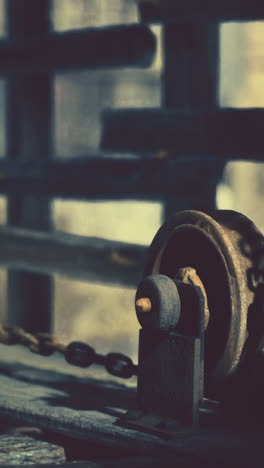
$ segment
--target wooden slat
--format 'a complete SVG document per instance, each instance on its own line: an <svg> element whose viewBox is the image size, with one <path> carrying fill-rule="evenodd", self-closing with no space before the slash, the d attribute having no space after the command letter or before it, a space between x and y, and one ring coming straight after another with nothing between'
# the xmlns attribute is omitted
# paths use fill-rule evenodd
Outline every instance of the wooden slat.
<svg viewBox="0 0 264 468"><path fill-rule="evenodd" d="M101 453L100 446L96 457L92 457L92 461L87 450L87 457L90 459L83 461L76 461L63 463L55 466L54 464L48 464L40 465L44 468L125 468L175 468L175 462L182 468L193 468L193 463L197 461L197 457L190 454L175 454L174 458L164 456L153 455L143 456L145 455L134 456L131 454L124 456L121 449L121 455L118 456L119 451L117 447L115 455L111 457L107 457ZM37 465L30 465L30 468L39 468L39 464Z"/></svg>
<svg viewBox="0 0 264 468"><path fill-rule="evenodd" d="M162 78L162 101L164 109L187 111L215 110L218 106L219 44L219 25L214 23L190 24L180 24L171 22L163 24L163 50L164 62ZM174 213L186 209L194 209L207 212L215 209L216 189L222 174L225 161L216 162L211 158L205 162L201 159L196 161L197 165L190 161L186 162L185 172L186 186L183 196L167 196L164 205L164 216L165 220ZM196 171L195 187L188 189L191 178L192 170Z"/></svg>
<svg viewBox="0 0 264 468"><path fill-rule="evenodd" d="M104 282L110 284L122 284L134 288L138 283L142 274L144 265L147 248L142 246L111 241L103 239L78 236L56 232L51 233L1 226L0 231L0 265L7 268L32 272L51 274L55 273L65 276L99 283ZM35 311L35 316L39 318L39 307Z"/></svg>
<svg viewBox="0 0 264 468"><path fill-rule="evenodd" d="M59 70L71 68L86 68L91 69L104 67L139 66L146 67L151 64L155 51L156 40L154 35L148 27L141 25L119 26L89 29L76 32L52 33L44 37L36 34L32 40L25 37L20 40L9 38L0 42L0 74L12 73L28 73L51 70Z"/></svg>
<svg viewBox="0 0 264 468"><path fill-rule="evenodd" d="M130 467L137 468L165 468L175 468L175 461L172 460L163 456L125 456L118 456L118 448L116 451L116 457L107 458L102 455L100 457L100 447L98 450L98 456L94 459L97 461L90 460L90 456L88 454L89 460L68 462L54 466L54 464L48 464L40 465L44 468L125 468L123 467L130 468ZM194 458L192 455L181 455L177 457L177 463L180 463L181 468L193 468ZM39 468L39 464L37 465L30 465L30 468Z"/></svg>
<svg viewBox="0 0 264 468"><path fill-rule="evenodd" d="M251 429L227 427L221 429L207 428L186 434L180 433L172 440L165 440L156 436L118 426L117 421L127 410L137 407L135 387L111 378L107 378L107 374L95 367L87 369L79 369L68 365L56 356L45 358L34 355L19 347L7 347L0 345L0 415L10 420L37 426L49 432L68 437L68 448L77 438L81 443L75 445L83 459L90 458L96 446L98 461L110 451L125 455L152 457L164 456L164 460L173 460L173 466L201 466L211 466L246 467L250 465L253 468L262 467L264 452L262 431L258 432Z"/></svg>
<svg viewBox="0 0 264 468"><path fill-rule="evenodd" d="M53 82L50 73L39 73L22 76L13 73L7 80L7 143L6 152L12 162L24 162L36 159L43 161L50 157L52 152ZM10 272L8 276L8 315L10 320L32 331L50 331L52 318L52 298L53 294L51 277L41 275L33 275L28 272ZM7 12L7 28L8 38L17 42L25 40L33 41L36 35L44 37L50 32L50 0L8 0L6 4ZM8 200L8 224L33 229L51 230L52 226L49 200L34 196L16 196L15 192ZM35 310L40 313L36 316Z"/></svg>
<svg viewBox="0 0 264 468"><path fill-rule="evenodd" d="M217 21L258 20L264 19L264 6L262 0L243 1L237 0L200 0L198 3L197 0L137 0L140 8L141 16L142 21L156 22L165 21L177 21L175 22L198 21L205 22L210 20Z"/></svg>
<svg viewBox="0 0 264 468"><path fill-rule="evenodd" d="M196 191L195 198L203 191L204 182L199 175L202 171L206 179L216 176L219 165L214 163L210 169L207 160L194 160L190 166L189 161L179 160L163 160L152 158L131 158L127 159L115 158L84 157L82 158L59 158L44 162L33 161L25 164L14 164L7 161L0 161L0 172L1 176L0 193L24 195L44 195L50 197L78 198L102 200L110 199L115 200L126 199L149 200L161 200L168 196L174 198L178 197L182 198L187 191Z"/></svg>
<svg viewBox="0 0 264 468"><path fill-rule="evenodd" d="M204 156L220 158L224 160L235 159L264 160L264 143L263 139L264 123L264 109L230 109L226 108L214 111L195 112L187 111L151 109L104 111L104 129L102 141L102 147L111 150L142 152L146 151L151 152L168 151L168 157L174 155L178 157L183 156L192 158Z"/></svg>
<svg viewBox="0 0 264 468"><path fill-rule="evenodd" d="M162 78L163 92L163 108L185 111L192 111L211 110L218 107L218 86L219 64L219 25L214 23L210 24L179 24L170 21L163 26L164 67Z"/></svg>

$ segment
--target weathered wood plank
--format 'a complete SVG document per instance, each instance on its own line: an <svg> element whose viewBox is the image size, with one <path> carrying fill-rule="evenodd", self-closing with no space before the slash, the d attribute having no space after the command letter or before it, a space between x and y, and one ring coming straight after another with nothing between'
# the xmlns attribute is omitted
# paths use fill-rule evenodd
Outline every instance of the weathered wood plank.
<svg viewBox="0 0 264 468"><path fill-rule="evenodd" d="M45 37L38 36L37 30L33 41L25 38L19 41L10 39L0 41L0 74L15 73L21 73L26 74L34 72L79 68L91 69L98 68L134 66L148 67L152 62L155 52L156 40L154 35L146 25L129 25L87 29L77 32L51 33Z"/></svg>
<svg viewBox="0 0 264 468"><path fill-rule="evenodd" d="M219 56L219 25L215 23L205 24L194 23L188 24L177 24L177 20L173 22L166 23L163 27L164 63L164 68L162 78L163 91L162 94L164 108L182 111L189 111L215 110L218 106Z"/></svg>
<svg viewBox="0 0 264 468"><path fill-rule="evenodd" d="M259 20L264 19L264 6L261 0L246 1L242 2L239 0L213 0L209 2L208 0L202 0L198 2L194 0L138 0L142 20L151 22L170 21L182 22L191 21L199 21L204 22L212 20L217 21Z"/></svg>
<svg viewBox="0 0 264 468"><path fill-rule="evenodd" d="M88 440L112 446L130 447L129 438L134 436L134 432L115 425L116 419L128 409L136 408L136 394L135 389L121 383L121 379L109 379L106 373L101 369L94 368L85 370L72 367L64 363L63 359L55 357L50 359L44 358L31 354L26 350L19 347L4 347L0 345L1 355L0 370L2 374L0 378L0 414L13 420L36 425L50 432L58 432L67 436ZM138 438L142 449L149 439L148 435L143 434ZM91 376L97 375L97 380ZM154 436L153 441L158 440Z"/></svg>
<svg viewBox="0 0 264 468"><path fill-rule="evenodd" d="M122 284L133 288L137 285L142 274L147 248L143 246L112 241L99 238L77 236L59 232L48 233L12 227L0 226L0 265L9 269L51 274L55 273L73 278L100 283L104 282L110 284ZM37 316L38 305L34 311Z"/></svg>
<svg viewBox="0 0 264 468"><path fill-rule="evenodd" d="M264 160L264 152L263 132L264 128L264 109L221 109L214 111L192 111L149 109L133 110L123 110L105 111L103 119L104 123L104 130L102 140L102 148L111 150L143 152L147 151L158 152L162 150L169 157L187 157L191 158L204 156L211 157L216 157L224 160L237 159Z"/></svg>
<svg viewBox="0 0 264 468"><path fill-rule="evenodd" d="M44 468L122 468L126 467L127 468L131 467L136 468L164 468L166 465L166 468L175 468L175 463L169 460L164 466L164 457L142 457L123 457L115 458L107 460L94 461L90 460L69 462L57 465L51 464L47 464L41 465ZM181 467L192 467L193 457L189 464L181 464ZM39 465L30 465L31 468L37 468ZM182 462L182 458L181 456L179 462Z"/></svg>
<svg viewBox="0 0 264 468"><path fill-rule="evenodd" d="M14 465L18 465L47 464L49 463L55 465L60 464L66 461L63 448L48 442L19 434L0 434L0 466Z"/></svg>
<svg viewBox="0 0 264 468"><path fill-rule="evenodd" d="M199 23L177 24L177 22L168 22L163 25L163 50L164 62L162 78L162 100L164 108L185 111L215 110L218 106L219 46L219 25L215 23ZM174 213L186 209L194 209L207 212L215 209L216 189L221 178L225 161L220 159L217 163L212 157L205 162L201 159L197 160L198 166L194 165L194 160L186 162L185 175L187 184L182 197L167 195L164 206L164 216L165 220ZM188 183L193 170L197 171L195 185L189 188ZM176 160L179 161L179 155L175 154ZM175 187L179 184L177 179ZM200 194L198 199L196 193Z"/></svg>
<svg viewBox="0 0 264 468"><path fill-rule="evenodd" d="M10 160L18 162L24 162L36 159L43 161L50 157L52 150L52 135L53 81L50 73L40 72L21 77L15 74L8 76L6 109L7 113L7 141L6 152ZM44 275L33 275L28 272L11 271L8 275L7 294L8 312L9 320L32 331L50 331L52 316L52 303L53 287L51 278ZM8 39L17 42L27 40L33 43L36 35L44 37L50 32L51 28L49 13L51 0L9 0L6 4L7 29ZM10 225L34 229L51 230L52 226L49 200L34 196L21 196L14 193L8 199L7 221ZM39 315L36 321L35 311L38 307Z"/></svg>
<svg viewBox="0 0 264 468"><path fill-rule="evenodd" d="M95 444L100 450L97 460L102 456L104 448L114 449L121 453L136 456L154 457L159 456L167 457L173 461L181 460L184 466L192 466L190 462L212 463L216 466L263 467L264 452L262 432L252 432L252 428L239 430L228 427L216 430L212 428L186 434L181 433L173 440L167 441L155 436L122 427L116 424L117 418L127 410L137 406L135 388L108 378L102 369L78 369L66 364L58 357L45 358L30 354L27 350L16 347L7 347L0 344L0 414L10 420L36 425L46 431L76 439L83 440L83 449L87 447L87 458L89 458L90 444ZM184 457L187 453L186 465L184 463Z"/></svg>
<svg viewBox="0 0 264 468"><path fill-rule="evenodd" d="M193 160L191 166L188 161L180 160L170 160L166 161L152 158L116 158L108 156L104 158L96 157L66 158L58 158L44 163L36 161L24 164L11 164L7 161L0 161L0 171L1 177L0 192L8 194L35 195L76 198L103 200L135 199L140 200L156 200L160 201L168 196L176 198L187 198L187 192L194 192L196 200L204 187L204 179L209 180L212 186L211 178L219 174L218 164L212 163L212 168L208 168L208 160ZM204 177L199 176L202 172Z"/></svg>

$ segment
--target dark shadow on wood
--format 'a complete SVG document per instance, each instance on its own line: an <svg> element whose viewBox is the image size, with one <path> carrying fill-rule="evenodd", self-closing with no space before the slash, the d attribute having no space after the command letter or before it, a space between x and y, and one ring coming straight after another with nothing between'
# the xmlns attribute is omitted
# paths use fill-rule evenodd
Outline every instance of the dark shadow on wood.
<svg viewBox="0 0 264 468"><path fill-rule="evenodd" d="M15 362L12 364L5 365L0 362L0 373L8 376L14 378L14 386L16 380L25 382L36 385L40 384L45 387L63 391L62 395L58 397L52 397L42 398L51 406L70 408L78 410L96 410L119 418L120 414L117 409L128 410L137 408L136 393L135 389L130 389L123 385L117 382L106 380L99 380L88 377L84 377L70 376L59 371L46 370L44 369L39 370L34 367Z"/></svg>

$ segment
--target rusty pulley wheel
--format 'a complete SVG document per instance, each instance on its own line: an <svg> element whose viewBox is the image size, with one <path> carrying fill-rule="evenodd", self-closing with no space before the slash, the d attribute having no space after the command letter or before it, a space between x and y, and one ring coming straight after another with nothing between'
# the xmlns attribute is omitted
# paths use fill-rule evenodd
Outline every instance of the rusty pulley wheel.
<svg viewBox="0 0 264 468"><path fill-rule="evenodd" d="M176 214L166 223L158 231L150 247L144 275L162 274L174 279L180 268L190 267L195 269L205 289L207 295L209 311L209 319L205 337L205 396L212 398L220 398L229 377L236 372L248 334L247 323L248 309L254 298L254 294L248 286L247 273L251 266L250 259L246 257L241 249L241 244L249 238L259 237L260 234L256 227L248 218L236 212L219 210L210 215L195 211L184 211Z"/></svg>

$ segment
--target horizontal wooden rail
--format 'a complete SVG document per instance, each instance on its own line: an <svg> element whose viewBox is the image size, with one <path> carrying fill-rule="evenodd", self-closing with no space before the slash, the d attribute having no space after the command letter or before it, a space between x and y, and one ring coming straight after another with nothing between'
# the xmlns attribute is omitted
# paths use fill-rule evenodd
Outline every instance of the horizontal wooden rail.
<svg viewBox="0 0 264 468"><path fill-rule="evenodd" d="M193 21L202 21L204 22L209 20L218 21L259 20L264 19L264 5L262 0L245 1L237 0L188 0L137 0L140 8L141 16L142 20L151 22L170 21L178 22Z"/></svg>
<svg viewBox="0 0 264 468"><path fill-rule="evenodd" d="M194 160L190 165L188 161L180 160L171 160L131 158L117 158L111 157L103 158L96 157L70 158L59 158L41 163L37 161L23 164L12 164L8 160L0 162L0 193L7 194L28 195L42 195L54 197L93 199L100 200L110 199L114 200L125 199L150 200L161 200L169 196L181 196L188 191L196 190L200 193L204 184L204 179L214 177L214 170L217 177L219 170L217 163L208 169L208 160ZM204 177L199 177L202 172Z"/></svg>
<svg viewBox="0 0 264 468"><path fill-rule="evenodd" d="M264 160L264 109L220 109L215 111L199 112L153 109L127 109L122 110L104 111L103 124L102 148L115 151L154 152L169 157L182 156L194 158L204 156L214 156L223 159L237 159Z"/></svg>
<svg viewBox="0 0 264 468"><path fill-rule="evenodd" d="M127 26L119 26L89 29L76 32L53 33L44 37L38 37L28 40L4 40L0 41L0 73L3 74L13 72L29 73L54 69L58 70L72 68L92 68L131 66L137 66L148 67L152 62L155 53L156 45L156 40L154 35L149 28L143 25L131 25Z"/></svg>
<svg viewBox="0 0 264 468"><path fill-rule="evenodd" d="M77 236L59 232L50 233L28 230L12 227L0 226L0 263L1 267L32 272L63 275L75 279L85 280L98 283L121 284L131 288L136 286L142 274L147 247L107 240L99 238Z"/></svg>

